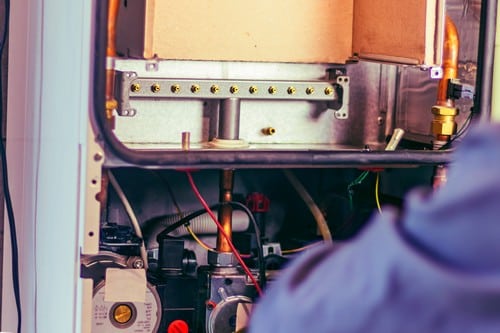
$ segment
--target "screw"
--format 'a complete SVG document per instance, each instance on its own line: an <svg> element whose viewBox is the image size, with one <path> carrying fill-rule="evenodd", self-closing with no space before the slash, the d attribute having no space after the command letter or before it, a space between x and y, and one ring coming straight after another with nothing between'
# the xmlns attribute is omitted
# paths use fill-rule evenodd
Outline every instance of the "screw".
<svg viewBox="0 0 500 333"><path fill-rule="evenodd" d="M140 84L136 83L132 84L130 88L132 92L139 92L141 88Z"/></svg>
<svg viewBox="0 0 500 333"><path fill-rule="evenodd" d="M333 87L329 86L325 88L324 91L325 95L333 95L334 91Z"/></svg>
<svg viewBox="0 0 500 333"><path fill-rule="evenodd" d="M212 85L210 89L211 93L216 94L218 93L220 89L218 85Z"/></svg>
<svg viewBox="0 0 500 333"><path fill-rule="evenodd" d="M269 94L276 94L277 90L278 89L274 86L270 86L268 89Z"/></svg>
<svg viewBox="0 0 500 333"><path fill-rule="evenodd" d="M234 85L230 87L230 92L233 94L235 94L239 92L239 87L235 85Z"/></svg>
<svg viewBox="0 0 500 333"><path fill-rule="evenodd" d="M256 94L258 91L258 90L257 86L250 86L249 88L249 92L252 94Z"/></svg>
<svg viewBox="0 0 500 333"><path fill-rule="evenodd" d="M192 93L198 93L200 90L200 86L196 84L193 84L190 89Z"/></svg>
<svg viewBox="0 0 500 333"><path fill-rule="evenodd" d="M98 161L102 160L103 156L102 153L98 152L99 153L95 153L94 157L94 161L98 162Z"/></svg>
<svg viewBox="0 0 500 333"><path fill-rule="evenodd" d="M161 89L160 85L156 83L154 83L151 87L151 91L154 93L158 93Z"/></svg>
<svg viewBox="0 0 500 333"><path fill-rule="evenodd" d="M142 260L138 259L133 262L133 267L136 269L142 269L144 266L144 262Z"/></svg>
<svg viewBox="0 0 500 333"><path fill-rule="evenodd" d="M308 87L307 89L306 87L306 94L309 95L313 94L315 91L316 90L312 87Z"/></svg>
<svg viewBox="0 0 500 333"><path fill-rule="evenodd" d="M213 301L212 300L208 300L207 302L206 300L206 307L208 311L209 309L209 311L214 309L215 308L217 304Z"/></svg>
<svg viewBox="0 0 500 333"><path fill-rule="evenodd" d="M288 86L287 93L290 95L292 95L296 93L296 88L292 86L290 86L289 88Z"/></svg>
<svg viewBox="0 0 500 333"><path fill-rule="evenodd" d="M172 93L179 93L181 89L180 86L181 85L175 84L171 86L170 89Z"/></svg>

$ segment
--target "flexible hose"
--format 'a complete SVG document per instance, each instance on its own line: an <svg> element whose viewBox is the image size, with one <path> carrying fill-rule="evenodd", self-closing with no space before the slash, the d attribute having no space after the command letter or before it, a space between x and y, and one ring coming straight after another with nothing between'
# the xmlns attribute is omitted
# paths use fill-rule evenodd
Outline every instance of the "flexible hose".
<svg viewBox="0 0 500 333"><path fill-rule="evenodd" d="M144 263L144 268L147 269L148 267L148 260L147 253L145 245L141 228L137 218L126 196L121 187L112 173L110 169L108 172L110 182L122 203L128 215L135 233L141 240L141 244L140 251L141 257Z"/></svg>
<svg viewBox="0 0 500 333"><path fill-rule="evenodd" d="M321 235L324 241L328 243L332 243L332 236L326 221L321 211L305 188L302 184L290 170L282 170L287 178L299 195L303 200L311 212L315 220Z"/></svg>

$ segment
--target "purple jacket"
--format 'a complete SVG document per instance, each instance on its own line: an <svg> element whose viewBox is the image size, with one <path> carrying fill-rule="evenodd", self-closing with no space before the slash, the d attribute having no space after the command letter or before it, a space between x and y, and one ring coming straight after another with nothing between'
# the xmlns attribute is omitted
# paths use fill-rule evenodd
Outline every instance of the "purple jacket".
<svg viewBox="0 0 500 333"><path fill-rule="evenodd" d="M475 128L463 142L456 153L446 186L431 194L416 190L409 194L403 212L384 206L382 215L376 215L365 229L356 239L342 246L316 248L300 256L269 289L256 307L250 322L250 333L306 333L358 333L377 332L384 333L419 332L500 332L500 124Z"/></svg>

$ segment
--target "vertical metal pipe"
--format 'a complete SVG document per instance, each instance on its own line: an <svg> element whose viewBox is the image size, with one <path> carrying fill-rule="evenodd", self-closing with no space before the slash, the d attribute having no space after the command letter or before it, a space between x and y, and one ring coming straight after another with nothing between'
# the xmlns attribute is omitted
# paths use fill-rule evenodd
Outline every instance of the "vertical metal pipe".
<svg viewBox="0 0 500 333"><path fill-rule="evenodd" d="M458 113L458 109L456 109L454 100L448 97L448 84L450 79L454 79L458 77L458 69L459 49L460 43L457 29L452 19L446 15L445 28L445 38L443 48L443 78L439 81L436 104L432 109L433 116L432 127L432 131L435 136L434 149L439 149L448 142L450 138L456 131L456 127L455 118ZM434 171L433 181L433 188L436 189L444 185L447 180L447 167L443 165L437 165Z"/></svg>
<svg viewBox="0 0 500 333"><path fill-rule="evenodd" d="M443 48L443 76L438 85L437 101L437 105L452 107L456 106L455 105L454 101L447 96L449 79L454 79L458 77L458 68L459 46L459 38L456 26L450 17L446 15L445 26L445 38Z"/></svg>
<svg viewBox="0 0 500 333"><path fill-rule="evenodd" d="M220 104L219 115L218 138L226 140L239 140L240 116L240 108L241 102L239 98L229 98L221 101Z"/></svg>
<svg viewBox="0 0 500 333"><path fill-rule="evenodd" d="M481 7L480 30L479 35L478 66L476 82L476 93L474 103L473 113L477 119L478 115L482 121L489 121L491 115L492 97L493 68L495 53L495 44L498 0L482 0Z"/></svg>
<svg viewBox="0 0 500 333"><path fill-rule="evenodd" d="M456 132L456 127L455 118L459 111L456 109L454 100L448 97L448 85L450 79L454 79L458 77L458 65L459 43L458 31L454 23L450 17L446 15L445 28L445 38L443 48L443 76L439 83L438 88L436 105L432 107L432 112L434 116L431 125L432 131L436 138L435 143L435 148L439 149L444 144L446 144L451 136Z"/></svg>
<svg viewBox="0 0 500 333"><path fill-rule="evenodd" d="M108 5L107 39L106 58L106 88L105 92L106 96L106 102L105 106L106 118L108 121L108 126L114 129L114 121L113 110L117 108L117 102L114 97L114 83L115 77L114 62L116 55L116 29L120 0L109 0Z"/></svg>
<svg viewBox="0 0 500 333"><path fill-rule="evenodd" d="M232 197L234 178L234 170L230 169L221 170L220 177L220 197L219 199L222 204L218 211L218 219L221 224L226 235L231 239L232 237L232 207L228 202L232 201ZM217 243L216 250L219 252L231 252L231 248L228 242L219 230L217 237Z"/></svg>

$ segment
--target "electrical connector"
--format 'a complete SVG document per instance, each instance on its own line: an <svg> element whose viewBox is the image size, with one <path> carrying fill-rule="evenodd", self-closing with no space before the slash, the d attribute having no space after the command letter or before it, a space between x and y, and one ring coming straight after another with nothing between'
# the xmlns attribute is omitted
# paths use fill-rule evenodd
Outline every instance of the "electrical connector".
<svg viewBox="0 0 500 333"><path fill-rule="evenodd" d="M463 98L472 99L474 98L475 91L475 87L472 85L467 84L463 83L458 79L449 79L448 84L447 97L451 99L459 99Z"/></svg>

